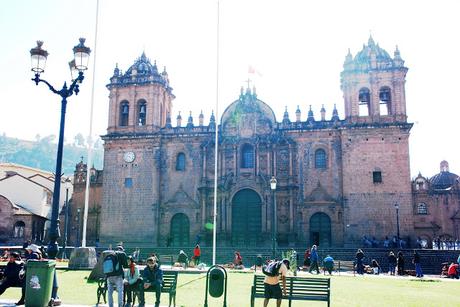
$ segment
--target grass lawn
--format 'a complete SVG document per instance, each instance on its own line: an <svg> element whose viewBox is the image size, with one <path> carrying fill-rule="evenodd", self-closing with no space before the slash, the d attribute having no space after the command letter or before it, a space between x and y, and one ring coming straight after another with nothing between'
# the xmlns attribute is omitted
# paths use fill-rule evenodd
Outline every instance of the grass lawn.
<svg viewBox="0 0 460 307"><path fill-rule="evenodd" d="M427 307L460 306L460 297L459 293L460 285L459 280L443 280L426 278L421 280L407 277L365 276L354 276L344 275L340 276L332 276L331 285L332 306L360 306L364 307L379 306L420 306ZM58 277L60 286L59 294L65 304L81 304L94 305L96 301L96 292L97 284L85 283L90 271L72 271L58 270ZM190 307L203 306L206 274L179 274L176 305ZM228 290L227 307L240 307L249 306L250 300L250 290L253 279L253 274L247 273L228 273ZM1 298L18 299L20 295L20 289L8 289ZM312 302L298 301L291 305L296 306L328 306L323 302ZM208 306L222 306L222 299L215 299L208 296ZM146 304L154 304L154 293L146 293ZM162 293L162 305L167 305L168 295ZM256 306L262 306L263 299L256 299ZM282 306L288 306L288 302L283 302ZM276 306L273 301L268 306Z"/></svg>

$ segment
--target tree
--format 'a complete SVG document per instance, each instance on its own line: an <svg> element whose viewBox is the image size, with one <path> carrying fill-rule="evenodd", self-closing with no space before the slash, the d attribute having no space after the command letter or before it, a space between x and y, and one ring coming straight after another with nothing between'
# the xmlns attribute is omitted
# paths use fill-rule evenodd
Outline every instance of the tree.
<svg viewBox="0 0 460 307"><path fill-rule="evenodd" d="M85 147L85 140L82 134L80 133L78 133L74 138L75 141L74 144L79 147Z"/></svg>

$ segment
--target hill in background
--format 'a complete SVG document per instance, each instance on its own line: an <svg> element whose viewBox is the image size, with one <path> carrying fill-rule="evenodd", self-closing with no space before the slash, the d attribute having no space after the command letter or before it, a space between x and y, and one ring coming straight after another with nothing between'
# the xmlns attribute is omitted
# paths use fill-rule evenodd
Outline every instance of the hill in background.
<svg viewBox="0 0 460 307"><path fill-rule="evenodd" d="M54 142L56 138L53 134L45 137L40 137L38 134L35 141L22 140L4 135L0 135L0 162L14 163L29 166L51 172L55 172L56 162L57 144ZM74 137L73 143L64 142L62 169L64 175L68 176L73 174L75 169L75 165L81 161L87 162L87 148L83 135L79 134ZM102 169L103 163L103 148L101 138L95 141L93 152L93 164L96 169Z"/></svg>

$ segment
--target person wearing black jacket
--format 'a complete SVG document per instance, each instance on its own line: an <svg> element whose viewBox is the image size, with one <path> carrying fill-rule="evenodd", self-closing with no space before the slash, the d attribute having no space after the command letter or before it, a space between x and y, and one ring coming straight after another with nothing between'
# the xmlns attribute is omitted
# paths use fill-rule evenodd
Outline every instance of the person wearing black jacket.
<svg viewBox="0 0 460 307"><path fill-rule="evenodd" d="M416 250L414 250L413 258L413 262L415 266L416 276L420 278L423 277L423 274L421 266L420 256Z"/></svg>
<svg viewBox="0 0 460 307"><path fill-rule="evenodd" d="M397 261L395 254L394 255L393 251L390 251L389 256L388 254L388 258L389 272L387 272L391 275L395 275L395 269Z"/></svg>
<svg viewBox="0 0 460 307"><path fill-rule="evenodd" d="M358 249L356 255L356 269L358 274L362 275L364 272L364 263L363 265L364 254L362 250L360 249Z"/></svg>
<svg viewBox="0 0 460 307"><path fill-rule="evenodd" d="M404 257L402 252L400 250L397 255L397 267L398 275L404 275Z"/></svg>
<svg viewBox="0 0 460 307"><path fill-rule="evenodd" d="M3 278L0 285L0 296L4 293L7 288L12 287L22 287L24 280L23 278L20 278L20 271L24 268L24 264L21 259L18 253L12 252L9 256L8 262L5 269Z"/></svg>
<svg viewBox="0 0 460 307"><path fill-rule="evenodd" d="M163 271L159 266L155 257L151 257L147 259L147 265L142 273L143 282L144 282L143 290L151 289L155 290L156 298L155 307L159 307L160 303L161 290L163 286ZM145 301L144 291L141 290L140 294L139 303L139 307L144 307Z"/></svg>

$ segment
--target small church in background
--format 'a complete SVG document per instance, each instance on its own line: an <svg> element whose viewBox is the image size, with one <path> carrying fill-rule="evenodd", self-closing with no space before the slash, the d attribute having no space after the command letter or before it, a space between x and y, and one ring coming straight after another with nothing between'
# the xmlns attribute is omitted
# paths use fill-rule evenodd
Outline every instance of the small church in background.
<svg viewBox="0 0 460 307"><path fill-rule="evenodd" d="M275 215L277 230L277 241L280 246L304 246L314 244L326 247L346 247L360 244L363 236L381 241L387 236L391 238L397 233L397 204L401 239L414 242L418 238L430 243L435 238L460 238L460 185L458 176L450 172L447 161L441 162L441 172L430 178L420 175L410 181L409 137L412 124L407 122L405 87L407 69L397 47L392 57L371 38L355 56L348 51L341 74L341 85L345 114L339 115L335 106L316 111L307 106L300 106L290 115L286 109L283 118L277 120L268 100L263 102L263 93L257 93L255 88L243 88L218 119L212 114L199 114L197 120L190 115L183 118L179 111L172 119L174 95L168 74L143 54L124 73L117 67L107 86L109 93L109 114L107 132L104 136L104 171L92 170L95 179L90 185L99 192L91 194L93 227L88 232L88 242L107 245L122 241L133 246L166 246L189 247L200 237L203 246L211 245L214 195L215 131L218 127L217 204L217 237L219 246L257 247L270 246ZM84 196L84 190L75 187L73 205L82 209ZM77 167L75 178L87 172L82 161ZM275 192L270 189L270 179L276 177L277 185Z"/></svg>

